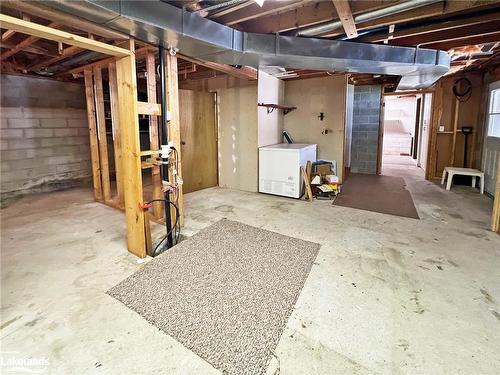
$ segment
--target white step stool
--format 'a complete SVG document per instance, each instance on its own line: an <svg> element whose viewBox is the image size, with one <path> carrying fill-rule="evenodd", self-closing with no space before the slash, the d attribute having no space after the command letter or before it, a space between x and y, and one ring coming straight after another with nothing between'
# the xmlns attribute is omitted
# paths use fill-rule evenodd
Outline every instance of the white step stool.
<svg viewBox="0 0 500 375"><path fill-rule="evenodd" d="M461 175L472 176L472 187L476 187L476 177L480 177L480 193L483 194L484 192L484 173L479 170L475 169L467 168L449 167L445 167L442 174L441 185L445 183L446 173L448 176L446 187L446 191L451 189L452 181L454 175Z"/></svg>

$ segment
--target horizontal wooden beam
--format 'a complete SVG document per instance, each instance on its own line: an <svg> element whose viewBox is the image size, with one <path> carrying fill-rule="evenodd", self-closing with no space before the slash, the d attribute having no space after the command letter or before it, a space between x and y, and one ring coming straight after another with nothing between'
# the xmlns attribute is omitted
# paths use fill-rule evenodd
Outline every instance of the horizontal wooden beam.
<svg viewBox="0 0 500 375"><path fill-rule="evenodd" d="M465 38L482 35L488 35L500 31L499 22L484 22L480 24L467 25L462 27L455 28L452 30L442 30L419 35L415 35L410 37L395 39L391 40L390 45L410 46L416 46L414 45L423 46L449 40L457 40L461 38Z"/></svg>
<svg viewBox="0 0 500 375"><path fill-rule="evenodd" d="M30 37L26 38L20 42L13 48L1 54L0 59L2 61L9 57L14 55L18 52L30 46L41 38L37 37L39 36L28 36ZM48 27L53 28L59 27L60 26L56 23L53 22L48 25ZM27 22L29 21L19 20L23 22ZM2 28L3 26L3 21L2 23Z"/></svg>
<svg viewBox="0 0 500 375"><path fill-rule="evenodd" d="M229 65L216 63L198 59L179 54L177 54L180 59L192 62L198 65L202 66L234 76L240 78L250 80L257 80L257 70L251 67L243 66L240 68L236 68Z"/></svg>
<svg viewBox="0 0 500 375"><path fill-rule="evenodd" d="M27 67L27 69L31 71L35 71L41 68L46 68L59 61L74 55L82 51L81 47L71 46L64 49L61 55L45 60L37 62Z"/></svg>
<svg viewBox="0 0 500 375"><path fill-rule="evenodd" d="M428 43L424 44L425 48L448 50L459 47L478 44L494 43L500 40L500 30L496 32L489 32L482 34L466 37L451 38L437 42Z"/></svg>
<svg viewBox="0 0 500 375"><path fill-rule="evenodd" d="M430 17L443 16L454 14L460 14L460 12L469 12L482 10L492 8L493 12L499 1L491 0L473 0L469 1L453 1L439 2L380 18L356 24L358 30L365 30L377 27L386 26L393 24L397 25L403 23L419 20L429 19ZM337 29L337 30L320 35L323 37L332 37L340 35L343 33L341 29Z"/></svg>
<svg viewBox="0 0 500 375"><path fill-rule="evenodd" d="M83 37L63 31L31 22L25 21L18 18L12 17L4 14L0 14L0 21L2 25L2 28L5 28L36 37L56 41L101 53L117 57L123 57L128 56L132 53L125 49Z"/></svg>
<svg viewBox="0 0 500 375"><path fill-rule="evenodd" d="M137 109L139 114L148 115L153 115L160 116L161 114L161 108L160 104L138 101L137 104Z"/></svg>
<svg viewBox="0 0 500 375"><path fill-rule="evenodd" d="M291 31L295 29L319 24L330 21L338 20L339 18L332 1L313 1L301 4L293 9L286 11L281 11L275 14L262 15L257 18L239 22L239 28L245 31L264 33L271 33ZM351 1L350 3L352 14L356 15L388 6L398 2L395 0L372 0L368 1ZM273 4L280 3L270 1L269 4ZM342 34L342 28L339 28L340 34Z"/></svg>
<svg viewBox="0 0 500 375"><path fill-rule="evenodd" d="M95 35L105 38L115 40L121 40L129 39L128 35L88 21L83 18L67 14L48 7L38 1L5 0L2 0L2 8L6 8L16 10L20 12L26 13L49 20L53 22L57 22L63 25Z"/></svg>
<svg viewBox="0 0 500 375"><path fill-rule="evenodd" d="M338 15L348 39L357 38L358 34L351 10L348 0L333 0L334 5Z"/></svg>
<svg viewBox="0 0 500 375"><path fill-rule="evenodd" d="M115 61L114 57L108 58L84 65L56 74L59 76L66 75L72 75L77 74L82 72L88 68L92 68L96 66L106 66L110 63ZM140 48L135 51L135 58L137 59L145 56L148 51L155 50L155 48L150 46L146 46Z"/></svg>
<svg viewBox="0 0 500 375"><path fill-rule="evenodd" d="M228 25L232 25L258 18L275 14L281 12L290 11L313 1L311 0L304 0L300 1L266 1L261 8L257 3L246 4L245 8L228 13L217 13L209 18L216 18L218 22Z"/></svg>
<svg viewBox="0 0 500 375"><path fill-rule="evenodd" d="M479 24L492 21L497 21L500 17L500 11L493 11L477 16L469 17L466 15L456 20L448 21L435 20L429 21L426 25L408 28L396 29L392 34L392 40L410 37L439 31L452 30L456 28ZM387 32L382 32L369 35L360 39L364 42L381 42L387 38Z"/></svg>
<svg viewBox="0 0 500 375"><path fill-rule="evenodd" d="M48 57L54 57L59 56L56 51L50 51L44 48L34 45L18 46L20 45L13 44L6 42L0 42L0 47L11 50L15 50L16 52L23 51L34 54L41 55Z"/></svg>

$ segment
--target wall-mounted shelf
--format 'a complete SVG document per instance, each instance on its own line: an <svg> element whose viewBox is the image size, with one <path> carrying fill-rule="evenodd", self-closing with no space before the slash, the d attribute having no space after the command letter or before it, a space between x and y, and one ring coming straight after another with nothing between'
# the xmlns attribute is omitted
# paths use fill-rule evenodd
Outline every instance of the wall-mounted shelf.
<svg viewBox="0 0 500 375"><path fill-rule="evenodd" d="M267 112L268 114L273 112L274 110L279 109L283 110L283 114L285 115L290 112L298 108L296 107L274 104L258 103L258 106L265 107L267 108Z"/></svg>

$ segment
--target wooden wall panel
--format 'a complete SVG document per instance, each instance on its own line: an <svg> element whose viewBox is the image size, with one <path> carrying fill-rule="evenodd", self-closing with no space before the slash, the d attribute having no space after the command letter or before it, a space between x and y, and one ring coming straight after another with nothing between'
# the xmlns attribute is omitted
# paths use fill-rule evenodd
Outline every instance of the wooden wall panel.
<svg viewBox="0 0 500 375"><path fill-rule="evenodd" d="M179 102L183 163L184 194L210 187L217 186L218 182L217 139L217 127L215 117L215 94L206 92L198 92L187 90L179 90Z"/></svg>
<svg viewBox="0 0 500 375"><path fill-rule="evenodd" d="M464 126L473 126L473 134L468 136L467 167L474 168L480 168L480 157L476 150L481 148L484 124L484 116L482 110L484 91L483 73L474 72L462 76L458 75L443 78L437 83L433 104L433 110L431 128L431 138L429 152L429 159L426 177L430 179L439 179L445 166L464 167L464 136L460 129ZM472 92L470 98L465 101L459 101L452 92L455 81L462 77L468 78L472 84ZM445 131L439 132L439 126L443 126Z"/></svg>

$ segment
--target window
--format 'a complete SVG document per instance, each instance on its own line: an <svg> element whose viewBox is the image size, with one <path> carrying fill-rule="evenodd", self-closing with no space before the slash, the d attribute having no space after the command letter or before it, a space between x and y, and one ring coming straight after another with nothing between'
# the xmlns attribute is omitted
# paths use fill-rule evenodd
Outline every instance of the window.
<svg viewBox="0 0 500 375"><path fill-rule="evenodd" d="M494 89L490 91L489 103L488 114L488 130L487 137L500 137L500 88Z"/></svg>

